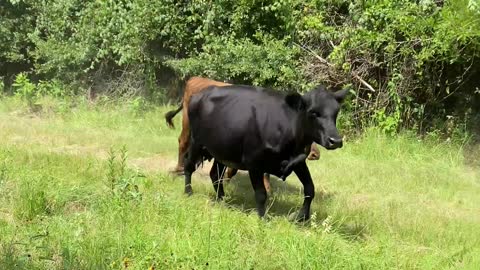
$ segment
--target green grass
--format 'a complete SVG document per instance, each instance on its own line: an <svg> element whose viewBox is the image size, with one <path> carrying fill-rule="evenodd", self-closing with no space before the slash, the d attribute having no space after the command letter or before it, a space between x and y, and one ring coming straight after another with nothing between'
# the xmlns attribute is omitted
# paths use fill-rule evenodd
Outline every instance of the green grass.
<svg viewBox="0 0 480 270"><path fill-rule="evenodd" d="M246 174L242 172L226 185L226 201L215 204L213 190L205 169L193 175L194 197L183 196L183 178L171 176L166 172L175 165L180 116L176 118L176 130L167 129L162 115L170 108L152 107L140 112L128 103L117 104L113 102L93 105L85 101L70 102L44 99L42 113L30 114L22 104L13 99L0 100L0 269L126 269L149 269L152 265L159 269L477 269L480 263L480 171L466 164L460 145L401 135L392 139L371 130L358 138L347 139L344 148L334 151L321 150L320 161L308 161L318 191L312 207L312 221L302 225L288 221L288 215L301 206L302 194L301 185L294 175L285 182L272 178L273 195L269 201L268 221L259 220L254 210L253 192ZM121 147L126 149L126 164L122 165Z"/></svg>

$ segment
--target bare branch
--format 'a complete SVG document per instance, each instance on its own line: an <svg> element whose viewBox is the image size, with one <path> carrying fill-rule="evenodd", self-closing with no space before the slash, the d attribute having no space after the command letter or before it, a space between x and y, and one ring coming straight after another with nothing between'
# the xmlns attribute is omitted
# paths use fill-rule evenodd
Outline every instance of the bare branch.
<svg viewBox="0 0 480 270"><path fill-rule="evenodd" d="M369 89L370 91L375 92L376 92L374 88L368 83L359 76L357 74L353 73L352 72L352 76L355 78L361 83Z"/></svg>
<svg viewBox="0 0 480 270"><path fill-rule="evenodd" d="M325 64L330 67L334 67L334 65L330 63L325 59L319 55L309 48L305 46L300 45L296 43L293 43L298 46L300 46L299 47L312 55L321 62ZM353 72L352 71L351 75L371 91L374 92L376 92L376 90L368 83L364 80L357 74Z"/></svg>
<svg viewBox="0 0 480 270"><path fill-rule="evenodd" d="M330 39L329 42L332 47L332 49L336 47L335 46L334 44Z"/></svg>
<svg viewBox="0 0 480 270"><path fill-rule="evenodd" d="M312 55L323 63L331 67L333 67L334 66L325 59L320 56L312 50L310 48L297 44L296 42L295 45L299 46L299 47Z"/></svg>

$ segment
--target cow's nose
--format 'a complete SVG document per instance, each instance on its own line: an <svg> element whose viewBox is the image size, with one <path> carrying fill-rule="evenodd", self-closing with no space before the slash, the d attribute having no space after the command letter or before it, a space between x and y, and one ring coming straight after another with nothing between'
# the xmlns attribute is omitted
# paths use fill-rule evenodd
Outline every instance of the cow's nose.
<svg viewBox="0 0 480 270"><path fill-rule="evenodd" d="M328 138L328 142L330 146L330 147L335 148L339 148L343 146L343 142L342 138L336 138L330 137Z"/></svg>

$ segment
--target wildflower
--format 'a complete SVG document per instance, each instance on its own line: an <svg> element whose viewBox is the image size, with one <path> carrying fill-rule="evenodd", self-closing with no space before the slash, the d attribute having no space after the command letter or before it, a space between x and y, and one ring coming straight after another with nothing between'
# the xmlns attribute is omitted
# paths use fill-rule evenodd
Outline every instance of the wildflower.
<svg viewBox="0 0 480 270"><path fill-rule="evenodd" d="M317 214L318 213L314 212L311 217L311 223L310 223L312 228L315 229L319 228L318 227L318 225L316 221L317 219Z"/></svg>
<svg viewBox="0 0 480 270"><path fill-rule="evenodd" d="M332 229L331 220L332 219L331 216L329 216L322 222L322 226L324 229L323 231L326 233L330 233Z"/></svg>
<svg viewBox="0 0 480 270"><path fill-rule="evenodd" d="M123 264L125 268L129 268L128 267L130 263L130 262L129 258L125 257L123 260Z"/></svg>

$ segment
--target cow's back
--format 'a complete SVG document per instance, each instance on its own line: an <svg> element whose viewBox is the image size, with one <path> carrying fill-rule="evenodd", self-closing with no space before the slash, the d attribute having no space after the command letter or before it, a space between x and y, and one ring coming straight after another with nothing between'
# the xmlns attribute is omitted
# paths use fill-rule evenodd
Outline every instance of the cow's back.
<svg viewBox="0 0 480 270"><path fill-rule="evenodd" d="M192 77L186 82L183 99L184 103L184 109L187 109L190 100L192 95L193 95L200 92L206 88L210 86L226 86L231 84L200 77Z"/></svg>

